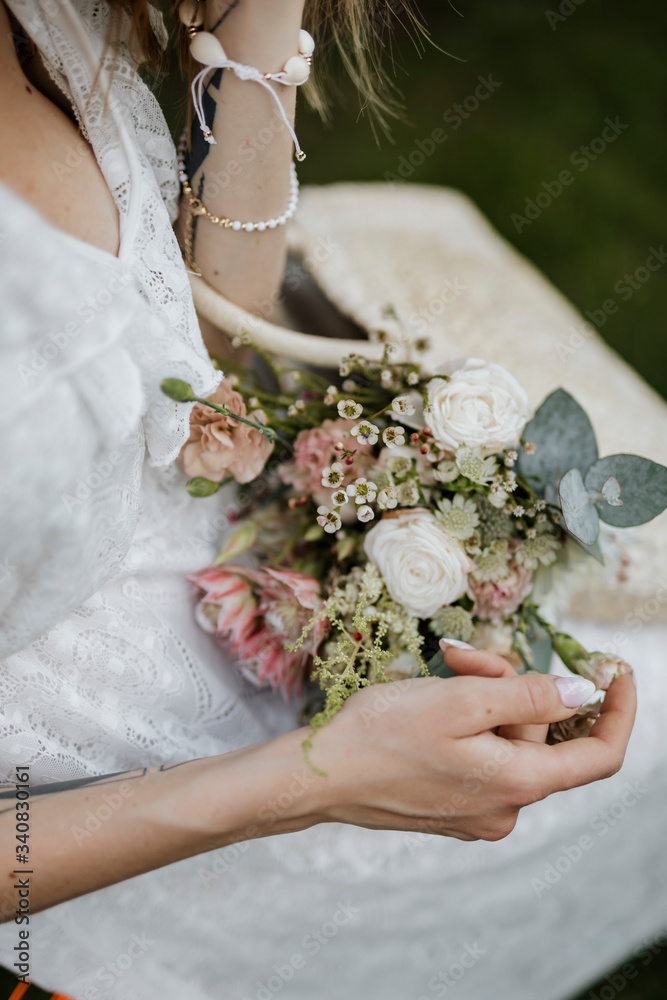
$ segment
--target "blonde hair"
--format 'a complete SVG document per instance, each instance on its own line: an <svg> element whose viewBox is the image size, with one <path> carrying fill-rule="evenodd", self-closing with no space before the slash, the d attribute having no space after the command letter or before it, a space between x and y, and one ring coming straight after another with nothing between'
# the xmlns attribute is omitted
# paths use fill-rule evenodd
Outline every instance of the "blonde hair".
<svg viewBox="0 0 667 1000"><path fill-rule="evenodd" d="M313 78L304 89L309 104L326 118L328 110L328 103L322 83L334 53L338 54L344 68L359 92L363 106L386 131L389 119L400 111L400 94L382 66L383 56L387 47L386 39L396 23L405 28L418 45L429 39L428 31L416 12L412 0L306 0L304 23L319 45ZM162 54L160 43L153 30L149 10L151 0L108 0L111 9L130 16L130 41L144 62L158 68ZM192 70L186 31L177 15L175 19L178 51L182 63L188 75ZM172 8L176 13L180 0L172 0Z"/></svg>

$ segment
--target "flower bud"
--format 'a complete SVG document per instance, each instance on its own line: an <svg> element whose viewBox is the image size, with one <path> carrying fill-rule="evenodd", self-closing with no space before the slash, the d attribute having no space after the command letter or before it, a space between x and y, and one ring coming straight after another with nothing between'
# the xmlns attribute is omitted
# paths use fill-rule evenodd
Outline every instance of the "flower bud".
<svg viewBox="0 0 667 1000"><path fill-rule="evenodd" d="M612 654L597 651L589 652L574 639L565 633L557 632L553 636L553 648L562 661L571 671L593 682L598 690L607 690L612 681L623 674L632 672L632 668L627 662Z"/></svg>
<svg viewBox="0 0 667 1000"><path fill-rule="evenodd" d="M178 402L188 402L195 399L194 393L190 385L183 380L174 378L166 378L161 383L161 391L170 398Z"/></svg>
<svg viewBox="0 0 667 1000"><path fill-rule="evenodd" d="M204 497L212 495L217 492L221 484L203 477L196 477L189 480L185 486L189 494L194 497Z"/></svg>
<svg viewBox="0 0 667 1000"><path fill-rule="evenodd" d="M258 531L258 527L255 522L248 520L242 524L239 528L229 535L216 557L213 565L217 566L234 560L244 553L253 545L256 540Z"/></svg>

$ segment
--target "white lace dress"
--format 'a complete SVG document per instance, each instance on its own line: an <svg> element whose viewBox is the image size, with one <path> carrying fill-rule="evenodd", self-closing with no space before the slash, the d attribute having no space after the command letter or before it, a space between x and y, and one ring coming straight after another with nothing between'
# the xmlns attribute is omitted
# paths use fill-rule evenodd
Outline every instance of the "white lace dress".
<svg viewBox="0 0 667 1000"><path fill-rule="evenodd" d="M225 531L233 495L191 501L174 460L187 434L187 410L161 396L158 382L167 375L188 379L201 396L211 392L219 377L207 360L171 223L177 192L173 147L159 107L127 63L120 61L106 115L93 98L81 120L121 212L121 249L117 259L56 229L1 185L0 403L1 527L0 773L11 782L16 765L30 765L32 782L56 781L221 753L273 735L295 725L294 711L272 694L255 692L194 622L187 573L209 563ZM637 631L627 655L637 667L642 704L626 767L613 779L553 797L524 811L511 838L494 845L329 826L239 845L175 864L54 908L32 918L32 979L80 1000L265 1000L279 993L287 1000L432 999L455 989L460 1000L563 998L667 924L663 835L667 818L667 752L663 738L667 683L663 664L667 630L659 624ZM79 110L85 108L106 31L104 4L90 0L13 0L8 4L36 42L55 79ZM11 922L0 928L0 963L12 968L17 928ZM577 623L578 634L591 648L601 645L609 630Z"/></svg>

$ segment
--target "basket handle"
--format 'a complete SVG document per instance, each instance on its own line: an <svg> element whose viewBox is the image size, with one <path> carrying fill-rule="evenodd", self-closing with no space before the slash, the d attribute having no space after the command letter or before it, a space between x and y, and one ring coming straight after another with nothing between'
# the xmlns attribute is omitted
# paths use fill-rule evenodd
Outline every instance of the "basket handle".
<svg viewBox="0 0 667 1000"><path fill-rule="evenodd" d="M288 360L305 362L325 368L338 368L343 357L351 353L360 354L372 360L381 360L385 345L379 342L323 337L294 331L269 322L247 311L224 297L200 276L190 275L190 282L196 311L223 332L232 337L249 333L252 341L257 347ZM404 350L400 344L394 344L393 362L403 360Z"/></svg>

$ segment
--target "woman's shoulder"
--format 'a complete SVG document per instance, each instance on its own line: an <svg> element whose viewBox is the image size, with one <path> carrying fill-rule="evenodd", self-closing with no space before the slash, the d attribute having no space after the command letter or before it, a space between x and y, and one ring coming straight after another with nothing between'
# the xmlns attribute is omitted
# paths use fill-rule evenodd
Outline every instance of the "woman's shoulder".
<svg viewBox="0 0 667 1000"><path fill-rule="evenodd" d="M29 58L20 63L13 43L6 12L0 7L0 38L0 91L3 97L0 107L0 128L4 137L0 149L0 180L58 229L113 254L117 252L119 240L118 210L90 146L83 138L76 124L63 109L39 89L44 85L40 59Z"/></svg>

